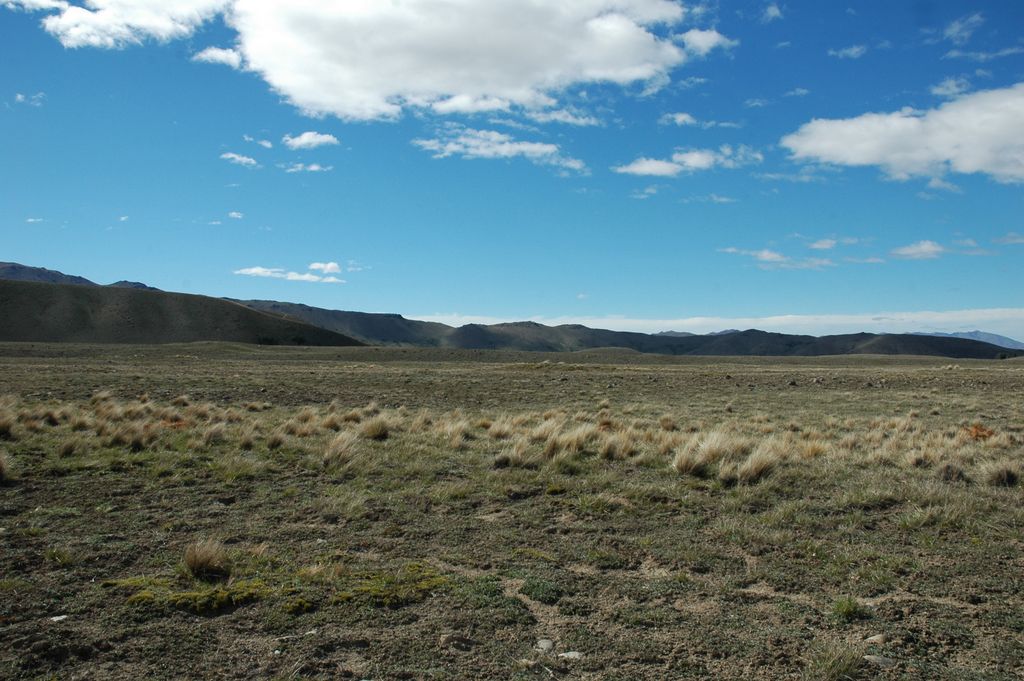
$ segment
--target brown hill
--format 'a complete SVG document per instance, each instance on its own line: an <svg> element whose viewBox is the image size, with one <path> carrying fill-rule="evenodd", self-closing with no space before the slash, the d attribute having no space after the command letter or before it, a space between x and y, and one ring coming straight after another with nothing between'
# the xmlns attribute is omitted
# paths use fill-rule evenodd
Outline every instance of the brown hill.
<svg viewBox="0 0 1024 681"><path fill-rule="evenodd" d="M259 312L225 300L194 295L161 292L135 288L108 287L0 280L0 341L111 343L133 343L140 344L208 341L223 341L264 344L333 346L359 345L363 344L342 334Z"/></svg>

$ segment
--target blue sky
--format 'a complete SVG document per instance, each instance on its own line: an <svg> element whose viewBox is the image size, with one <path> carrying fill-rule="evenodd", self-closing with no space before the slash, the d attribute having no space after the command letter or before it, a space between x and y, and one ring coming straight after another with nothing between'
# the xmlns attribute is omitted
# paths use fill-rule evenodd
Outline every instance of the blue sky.
<svg viewBox="0 0 1024 681"><path fill-rule="evenodd" d="M645 331L752 327L809 333L975 329L1024 336L1024 3L730 2L696 4L657 0L394 0L262 2L257 0L0 0L0 259L47 267L105 282L127 278L174 291L301 302L326 308L393 312L454 323L526 319Z"/></svg>

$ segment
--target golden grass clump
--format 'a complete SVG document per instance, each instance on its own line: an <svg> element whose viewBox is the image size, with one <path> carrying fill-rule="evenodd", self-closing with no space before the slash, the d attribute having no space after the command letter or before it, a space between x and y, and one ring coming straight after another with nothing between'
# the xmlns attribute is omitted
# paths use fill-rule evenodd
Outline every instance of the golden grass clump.
<svg viewBox="0 0 1024 681"><path fill-rule="evenodd" d="M659 424L662 430L667 431L674 431L678 429L677 423L674 418L670 415L666 414L659 418Z"/></svg>
<svg viewBox="0 0 1024 681"><path fill-rule="evenodd" d="M138 452L148 447L152 440L152 435L146 432L143 427L137 424L126 424L113 429L108 441L109 446L127 446L132 452Z"/></svg>
<svg viewBox="0 0 1024 681"><path fill-rule="evenodd" d="M510 418L506 416L499 419L491 423L487 429L488 436L494 439L506 439L510 437L514 431L515 427Z"/></svg>
<svg viewBox="0 0 1024 681"><path fill-rule="evenodd" d="M346 423L360 423L363 418L363 414L360 410L354 409L345 413L342 417L342 421Z"/></svg>
<svg viewBox="0 0 1024 681"><path fill-rule="evenodd" d="M360 433L364 438L379 441L385 440L389 437L390 431L388 420L380 416L374 416L361 425L360 429Z"/></svg>
<svg viewBox="0 0 1024 681"><path fill-rule="evenodd" d="M189 573L197 579L204 581L219 581L229 577L231 571L227 551L223 544L217 540L208 538L194 542L187 547L184 556L184 564Z"/></svg>
<svg viewBox="0 0 1024 681"><path fill-rule="evenodd" d="M12 478L11 468L6 453L0 449L0 485L10 482Z"/></svg>
<svg viewBox="0 0 1024 681"><path fill-rule="evenodd" d="M300 423L311 423L317 416L316 410L309 406L306 406L299 410L294 419Z"/></svg>
<svg viewBox="0 0 1024 681"><path fill-rule="evenodd" d="M287 434L283 429L279 428L271 433L267 438L267 445L268 449L273 450L280 448L287 442Z"/></svg>
<svg viewBox="0 0 1024 681"><path fill-rule="evenodd" d="M599 449L599 453L602 458L608 460L619 460L628 458L634 456L637 452L637 445L634 431L627 431L611 434L606 434L602 439Z"/></svg>
<svg viewBox="0 0 1024 681"><path fill-rule="evenodd" d="M239 435L239 446L242 451L251 451L255 448L257 432L255 425L250 424L249 426L245 427Z"/></svg>
<svg viewBox="0 0 1024 681"><path fill-rule="evenodd" d="M79 438L73 438L62 441L57 451L60 458L68 458L82 453L85 447L83 441Z"/></svg>
<svg viewBox="0 0 1024 681"><path fill-rule="evenodd" d="M739 464L736 470L736 475L739 482L743 484L754 484L765 478L778 466L782 459L782 453L778 444L774 439L768 439L760 443L744 462Z"/></svg>
<svg viewBox="0 0 1024 681"><path fill-rule="evenodd" d="M351 461L352 457L355 452L358 440L358 436L352 432L343 432L332 438L328 443L322 458L322 464L325 469L334 469L339 468Z"/></svg>
<svg viewBox="0 0 1024 681"><path fill-rule="evenodd" d="M504 448L502 452L497 455L493 463L494 468L535 468L539 463L528 456L529 441L525 438L521 437L516 440Z"/></svg>
<svg viewBox="0 0 1024 681"><path fill-rule="evenodd" d="M224 442L226 439L226 429L223 423L217 423L212 425L204 431L202 438L203 445L207 447Z"/></svg>
<svg viewBox="0 0 1024 681"><path fill-rule="evenodd" d="M191 404L191 400L188 395L182 394L172 399L171 402L172 405L178 407L187 407Z"/></svg>
<svg viewBox="0 0 1024 681"><path fill-rule="evenodd" d="M597 438L599 432L596 425L590 423L586 423L575 427L558 437L559 449L563 450L571 454L577 454L585 451L590 444Z"/></svg>

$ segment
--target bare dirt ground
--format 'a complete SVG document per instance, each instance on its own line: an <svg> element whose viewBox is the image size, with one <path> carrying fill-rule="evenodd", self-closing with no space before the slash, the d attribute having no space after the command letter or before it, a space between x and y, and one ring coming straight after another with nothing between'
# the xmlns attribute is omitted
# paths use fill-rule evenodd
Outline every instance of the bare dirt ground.
<svg viewBox="0 0 1024 681"><path fill-rule="evenodd" d="M1024 677L1024 363L869 357L795 359L667 358L612 351L560 355L388 349L298 349L216 345L121 347L0 345L0 678L698 679L711 678L1011 679ZM201 540L212 552L205 563L185 554Z"/></svg>

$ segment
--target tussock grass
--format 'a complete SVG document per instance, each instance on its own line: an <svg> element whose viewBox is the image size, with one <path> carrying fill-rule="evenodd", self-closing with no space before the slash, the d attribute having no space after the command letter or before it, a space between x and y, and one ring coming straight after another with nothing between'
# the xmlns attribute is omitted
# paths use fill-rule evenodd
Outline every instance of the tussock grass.
<svg viewBox="0 0 1024 681"><path fill-rule="evenodd" d="M0 440L12 440L16 439L14 430L15 426L15 419L13 415L7 412L0 412Z"/></svg>
<svg viewBox="0 0 1024 681"><path fill-rule="evenodd" d="M378 441L382 441L388 439L390 432L390 425L387 419L381 416L375 416L362 424L360 428L360 432L361 436L367 439Z"/></svg>
<svg viewBox="0 0 1024 681"><path fill-rule="evenodd" d="M6 484L12 481L13 475L7 454L2 450L0 450L0 485Z"/></svg>
<svg viewBox="0 0 1024 681"><path fill-rule="evenodd" d="M184 554L184 565L189 574L202 581L214 581L225 580L231 575L231 569L226 548L220 541L210 538L206 538L194 542L187 547Z"/></svg>
<svg viewBox="0 0 1024 681"><path fill-rule="evenodd" d="M1022 470L1020 465L1015 462L1003 460L999 461L990 462L983 466L981 470L981 478L989 485L995 487L1012 487L1016 486L1020 483L1022 475Z"/></svg>
<svg viewBox="0 0 1024 681"><path fill-rule="evenodd" d="M350 462L356 451L358 440L358 436L352 432L344 432L337 435L330 440L323 454L322 460L322 464L325 469L334 470L342 467Z"/></svg>

